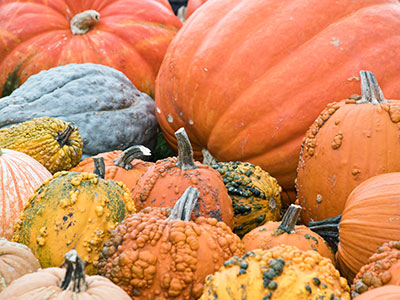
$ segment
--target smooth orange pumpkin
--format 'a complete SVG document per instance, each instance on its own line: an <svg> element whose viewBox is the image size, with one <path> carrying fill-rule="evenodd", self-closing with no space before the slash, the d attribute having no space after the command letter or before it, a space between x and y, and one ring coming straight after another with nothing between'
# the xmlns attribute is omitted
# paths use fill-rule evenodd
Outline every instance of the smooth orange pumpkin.
<svg viewBox="0 0 400 300"><path fill-rule="evenodd" d="M53 175L41 164L30 156L20 152L7 149L0 149L0 237L4 237L10 239L13 233L13 226L28 199L41 184L44 181Z"/></svg>
<svg viewBox="0 0 400 300"><path fill-rule="evenodd" d="M373 289L353 299L360 300L399 300L400 298L400 286L392 285L387 285L389 286L378 287L380 288Z"/></svg>
<svg viewBox="0 0 400 300"><path fill-rule="evenodd" d="M370 70L375 73L388 98L400 97L400 82L397 63L400 59L400 51L392 51L400 47L400 3L395 0L335 1L299 0L220 0L209 1L187 20L169 47L157 78L156 89L156 114L167 141L176 148L174 133L180 127L186 128L198 160L202 148L206 148L219 161L246 161L258 165L275 177L284 190L294 189L300 146L305 133L309 127L328 103L359 92L358 72L362 69Z"/></svg>
<svg viewBox="0 0 400 300"><path fill-rule="evenodd" d="M99 0L95 1L69 0L7 0L0 3L0 28L2 33L0 39L0 95L7 95L26 80L29 76L50 68L71 63L84 63L88 62L107 65L123 72L140 91L153 95L156 76L168 45L182 24L174 14L167 0Z"/></svg>
<svg viewBox="0 0 400 300"><path fill-rule="evenodd" d="M196 10L202 5L206 2L208 1L206 0L189 0L187 4L186 15L186 19L192 15L195 10Z"/></svg>
<svg viewBox="0 0 400 300"><path fill-rule="evenodd" d="M386 100L379 86L373 73L366 71L360 71L361 89L361 96L354 95L349 99L331 103L324 109L305 135L300 156L296 185L299 203L304 209L301 214L304 223L330 218L342 213L346 200L353 189L368 178L383 173L400 171L400 141L399 137L400 115L400 100Z"/></svg>
<svg viewBox="0 0 400 300"><path fill-rule="evenodd" d="M362 266L367 264L371 255L375 253L380 246L387 242L400 240L400 207L399 203L400 187L400 172L381 174L368 179L355 188L349 196L346 203L339 226L339 239L338 250L336 254L338 268L343 276L350 280L358 273Z"/></svg>

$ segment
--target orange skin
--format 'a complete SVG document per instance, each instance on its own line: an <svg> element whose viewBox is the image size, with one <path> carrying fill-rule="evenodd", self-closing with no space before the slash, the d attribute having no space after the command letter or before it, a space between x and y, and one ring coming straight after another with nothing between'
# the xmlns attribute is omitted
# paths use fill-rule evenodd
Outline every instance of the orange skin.
<svg viewBox="0 0 400 300"><path fill-rule="evenodd" d="M396 0L335 1L295 0L276 1L270 0L221 0L209 1L196 11L195 18L189 18L169 47L156 81L156 114L166 140L176 147L175 130L185 126L198 160L201 156L200 152L204 147L219 161L247 161L259 166L271 174L285 190L293 190L301 143L305 133L318 115L329 102L346 98L360 91L359 83L356 78L360 69L374 71L388 99L400 96L400 86L397 63L387 63L400 61L400 51L392 51L393 47L400 47L400 38L394 42L393 33L398 37L400 30L400 3Z"/></svg>
<svg viewBox="0 0 400 300"><path fill-rule="evenodd" d="M182 170L176 166L177 160L176 156L158 161L152 166L139 179L137 184L131 192L132 198L138 211L146 207L166 207L168 206L173 207L175 203L189 186L196 187L200 193L200 197L193 213L196 217L200 216L216 218L217 220L225 222L230 228L233 228L233 212L232 201L228 194L220 174L212 168L195 161L196 169Z"/></svg>
<svg viewBox="0 0 400 300"><path fill-rule="evenodd" d="M274 231L279 228L280 222L267 222L267 223L252 230L242 238L243 244L244 242L246 252L257 249L261 249L266 250L283 244L297 247L298 249L306 251L311 250L317 251L321 255L328 258L333 262L335 262L334 256L332 251L326 244L322 237L317 234L304 225L299 225L295 226L295 233L282 233L278 235L273 235Z"/></svg>
<svg viewBox="0 0 400 300"><path fill-rule="evenodd" d="M3 92L3 87L8 77L15 72L20 85L31 75L50 68L71 63L97 63L112 67L124 73L138 89L151 95L154 94L155 79L168 45L181 26L181 22L174 14L167 0L106 0L88 1L74 0L70 1L62 0L53 1L41 0L12 0L1 2L0 7L0 26L2 33L0 40L0 96ZM73 35L70 29L70 20L77 14L89 10L96 10L100 15L100 20L91 26L90 30L84 35Z"/></svg>
<svg viewBox="0 0 400 300"><path fill-rule="evenodd" d="M359 300L397 300L399 299L400 291L400 286L394 285L387 285L389 286L385 286L373 289L367 292L362 294L355 299Z"/></svg>
<svg viewBox="0 0 400 300"><path fill-rule="evenodd" d="M206 2L208 1L206 0L189 0L187 3L186 15L186 19L191 15L192 15L195 10L196 10Z"/></svg>

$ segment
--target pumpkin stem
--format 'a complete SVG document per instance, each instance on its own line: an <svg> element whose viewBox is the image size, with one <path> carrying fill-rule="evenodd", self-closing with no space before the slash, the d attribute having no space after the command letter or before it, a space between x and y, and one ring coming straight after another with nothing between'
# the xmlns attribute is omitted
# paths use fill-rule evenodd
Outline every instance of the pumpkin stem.
<svg viewBox="0 0 400 300"><path fill-rule="evenodd" d="M202 152L203 158L203 162L201 162L205 165L211 166L217 164L218 162L212 155L208 150L208 149L203 148L201 152Z"/></svg>
<svg viewBox="0 0 400 300"><path fill-rule="evenodd" d="M337 246L339 242L339 224L341 220L342 215L340 215L320 221L313 221L309 223L308 223L307 227L318 234L319 235L327 242L334 252L338 251L337 250Z"/></svg>
<svg viewBox="0 0 400 300"><path fill-rule="evenodd" d="M134 166L130 162L134 159L138 159L145 156L151 156L151 151L147 147L140 145L135 145L123 151L114 161L114 165L125 169L128 170L132 169Z"/></svg>
<svg viewBox="0 0 400 300"><path fill-rule="evenodd" d="M177 139L178 149L178 158L177 167L181 169L181 170L185 170L196 169L197 167L195 164L193 157L193 152L191 144L187 134L184 128L182 127L175 132L175 135Z"/></svg>
<svg viewBox="0 0 400 300"><path fill-rule="evenodd" d="M286 211L279 226L273 233L274 237L283 233L287 233L291 234L296 232L295 230L295 226L299 217L302 207L298 205L293 204L292 203Z"/></svg>
<svg viewBox="0 0 400 300"><path fill-rule="evenodd" d="M67 267L64 279L61 284L60 288L63 290L67 290L68 289L75 293L84 292L88 290L88 285L85 279L84 268L85 268L84 264L82 260L74 248L65 254L65 261L61 267L66 265Z"/></svg>
<svg viewBox="0 0 400 300"><path fill-rule="evenodd" d="M73 123L69 123L66 129L60 133L59 131L56 136L55 139L59 144L61 148L65 145L69 145L69 139L71 135L76 129L75 125Z"/></svg>
<svg viewBox="0 0 400 300"><path fill-rule="evenodd" d="M105 179L105 165L104 158L102 157L93 157L94 167L94 171L92 172L100 177L100 178Z"/></svg>
<svg viewBox="0 0 400 300"><path fill-rule="evenodd" d="M356 103L359 104L366 103L377 104L388 101L384 98L383 93L380 87L379 86L375 76L372 72L368 71L360 71L361 89L362 98Z"/></svg>
<svg viewBox="0 0 400 300"><path fill-rule="evenodd" d="M172 210L170 215L167 219L167 221L176 220L190 221L191 215L195 206L200 195L200 193L197 189L197 188L192 187L188 187L182 195L175 204Z"/></svg>
<svg viewBox="0 0 400 300"><path fill-rule="evenodd" d="M100 20L100 15L97 11L93 10L87 10L76 15L71 19L70 23L70 27L72 34L77 35L83 35L87 33L93 26L96 23Z"/></svg>

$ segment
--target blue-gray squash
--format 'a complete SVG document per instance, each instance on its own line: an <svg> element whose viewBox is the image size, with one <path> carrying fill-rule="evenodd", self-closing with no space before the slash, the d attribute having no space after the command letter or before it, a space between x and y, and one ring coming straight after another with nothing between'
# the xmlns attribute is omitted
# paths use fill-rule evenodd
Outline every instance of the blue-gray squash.
<svg viewBox="0 0 400 300"><path fill-rule="evenodd" d="M113 68L97 64L86 63L84 64L70 64L46 70L32 76L9 96L0 99L0 129L38 117L48 116L74 123L77 127L84 143L83 150L83 156L91 156L99 153L127 148L138 143L152 149L155 145L158 126L155 114L155 107L153 99L146 94L139 91L123 73Z"/></svg>

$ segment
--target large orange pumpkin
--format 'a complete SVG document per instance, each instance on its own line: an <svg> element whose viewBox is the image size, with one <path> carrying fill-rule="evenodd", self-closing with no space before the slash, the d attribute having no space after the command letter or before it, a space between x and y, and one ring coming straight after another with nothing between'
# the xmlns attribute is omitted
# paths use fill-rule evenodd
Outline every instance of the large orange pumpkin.
<svg viewBox="0 0 400 300"><path fill-rule="evenodd" d="M31 75L50 68L71 63L83 63L88 62L107 65L123 72L139 90L153 95L155 78L168 45L182 24L173 13L167 0L101 0L93 1L71 0L3 0L0 4L0 67L2 71L0 75L0 95L7 95L26 80Z"/></svg>
<svg viewBox="0 0 400 300"><path fill-rule="evenodd" d="M338 267L341 272L342 276L350 280L360 271L361 267L367 264L371 255L375 253L384 243L391 241L400 241L400 235L400 172L381 174L368 179L355 188L349 196L346 203L339 226L339 239L338 250L336 254Z"/></svg>
<svg viewBox="0 0 400 300"><path fill-rule="evenodd" d="M301 143L306 131L327 103L359 92L358 71L365 68L374 72L389 98L400 97L400 80L398 76L400 51L392 51L400 47L400 3L395 0L366 0L362 1L344 0L339 1L299 0L221 0L209 1L188 19L169 47L157 78L156 89L156 114L167 141L176 147L174 132L184 126L198 156L202 148L207 148L218 161L247 161L260 166L274 177L284 189L293 189Z"/></svg>
<svg viewBox="0 0 400 300"><path fill-rule="evenodd" d="M208 0L189 0L187 4L186 14L186 18L187 18L191 15L192 15L195 10L196 10Z"/></svg>
<svg viewBox="0 0 400 300"><path fill-rule="evenodd" d="M400 100L385 100L373 73L366 71L360 71L361 85L361 97L354 95L351 99L330 103L321 113L305 135L301 149L296 186L300 205L305 209L300 213L304 223L330 218L342 213L347 198L353 189L368 178L383 173L400 171L400 141L399 137L400 105Z"/></svg>
<svg viewBox="0 0 400 300"><path fill-rule="evenodd" d="M53 175L41 164L30 156L20 152L7 149L0 149L0 237L4 237L10 239L13 233L13 226L28 199L41 184L44 181Z"/></svg>

